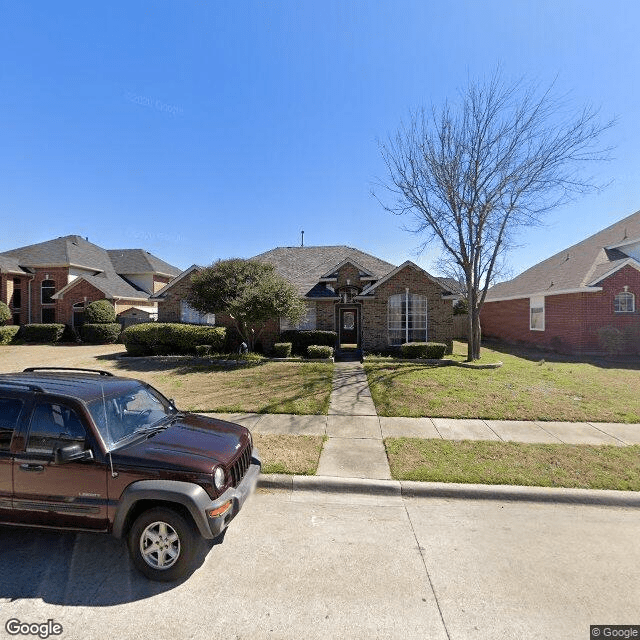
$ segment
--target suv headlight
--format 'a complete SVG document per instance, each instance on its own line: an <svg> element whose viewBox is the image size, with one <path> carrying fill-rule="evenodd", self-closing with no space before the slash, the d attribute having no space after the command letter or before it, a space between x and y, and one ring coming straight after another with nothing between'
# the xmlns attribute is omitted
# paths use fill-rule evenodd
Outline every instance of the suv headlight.
<svg viewBox="0 0 640 640"><path fill-rule="evenodd" d="M214 478L214 483L217 490L220 490L225 484L225 470L219 466L215 468L213 476Z"/></svg>

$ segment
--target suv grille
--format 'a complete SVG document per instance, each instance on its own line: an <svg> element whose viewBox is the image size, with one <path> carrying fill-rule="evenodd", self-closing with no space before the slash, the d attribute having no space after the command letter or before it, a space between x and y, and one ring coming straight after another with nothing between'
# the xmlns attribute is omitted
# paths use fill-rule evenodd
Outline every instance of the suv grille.
<svg viewBox="0 0 640 640"><path fill-rule="evenodd" d="M247 471L250 465L251 457L250 443L247 444L231 467L231 478L233 487L237 487L240 483Z"/></svg>

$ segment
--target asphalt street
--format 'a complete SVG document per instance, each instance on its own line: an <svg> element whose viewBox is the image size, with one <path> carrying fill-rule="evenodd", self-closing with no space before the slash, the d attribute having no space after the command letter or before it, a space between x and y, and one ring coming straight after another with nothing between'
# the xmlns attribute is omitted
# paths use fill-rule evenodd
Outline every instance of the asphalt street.
<svg viewBox="0 0 640 640"><path fill-rule="evenodd" d="M637 508L630 507L509 500L371 495L312 490L262 489L250 498L221 543L204 548L197 570L182 584L154 584L139 576L130 564L124 544L108 536L0 528L0 618L3 637L11 637L4 628L7 619L43 623L50 619L63 626L60 638L143 639L174 638L396 638L443 639L554 638L587 640L590 624L640 624L640 520Z"/></svg>

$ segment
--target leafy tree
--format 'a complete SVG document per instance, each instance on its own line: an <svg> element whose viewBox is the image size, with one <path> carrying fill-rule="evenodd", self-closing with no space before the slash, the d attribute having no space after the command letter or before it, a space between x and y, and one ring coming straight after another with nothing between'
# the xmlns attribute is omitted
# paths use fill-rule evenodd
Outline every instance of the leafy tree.
<svg viewBox="0 0 640 640"><path fill-rule="evenodd" d="M0 325L6 324L12 317L10 309L6 303L0 301Z"/></svg>
<svg viewBox="0 0 640 640"><path fill-rule="evenodd" d="M228 315L232 320L239 334L252 351L269 321L285 317L294 325L305 315L305 306L294 287L277 273L272 265L262 262L233 258L225 260L219 260L192 277L192 285L188 300L189 304L202 313L211 313Z"/></svg>
<svg viewBox="0 0 640 640"><path fill-rule="evenodd" d="M411 215L415 222L413 233L426 235L422 250L436 238L443 250L441 262L448 274L465 283L468 308L468 360L474 360L480 357L480 312L489 287L499 275L507 251L514 246L514 231L541 223L544 214L580 194L599 188L591 178L581 177L585 162L606 158L609 150L596 147L600 134L613 125L612 121L600 125L597 112L588 106L576 112L569 109L563 99L553 95L552 87L542 92L521 82L506 85L497 71L487 82L470 82L456 106L446 102L442 108L420 109L412 113L409 124L402 124L396 133L379 145L390 176L382 185L391 195L392 203L382 205L392 213Z"/></svg>

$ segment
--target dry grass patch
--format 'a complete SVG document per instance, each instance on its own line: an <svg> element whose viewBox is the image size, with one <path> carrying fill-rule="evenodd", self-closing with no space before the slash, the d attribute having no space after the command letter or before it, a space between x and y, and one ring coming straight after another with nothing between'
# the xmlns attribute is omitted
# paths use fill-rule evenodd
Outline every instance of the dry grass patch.
<svg viewBox="0 0 640 640"><path fill-rule="evenodd" d="M530 444L506 442L471 441L447 441L432 439L391 438L384 440L393 478L399 480L409 480L462 483L606 489L640 491L640 446L619 447L607 445L602 446L550 444Z"/></svg>
<svg viewBox="0 0 640 640"><path fill-rule="evenodd" d="M317 469L324 440L324 436L285 435L261 434L253 433L254 441L262 457L263 464L262 473L275 473L305 475L314 475Z"/></svg>

